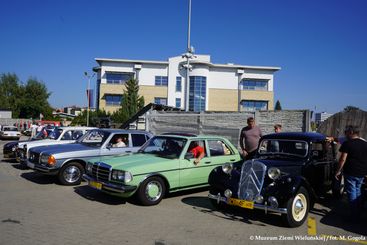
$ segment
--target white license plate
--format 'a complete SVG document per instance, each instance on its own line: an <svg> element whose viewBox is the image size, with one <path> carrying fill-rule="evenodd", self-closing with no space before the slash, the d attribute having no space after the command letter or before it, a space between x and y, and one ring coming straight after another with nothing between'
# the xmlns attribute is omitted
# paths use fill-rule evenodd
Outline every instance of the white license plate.
<svg viewBox="0 0 367 245"><path fill-rule="evenodd" d="M35 165L35 164L28 162L27 161L27 166L32 169L34 169Z"/></svg>

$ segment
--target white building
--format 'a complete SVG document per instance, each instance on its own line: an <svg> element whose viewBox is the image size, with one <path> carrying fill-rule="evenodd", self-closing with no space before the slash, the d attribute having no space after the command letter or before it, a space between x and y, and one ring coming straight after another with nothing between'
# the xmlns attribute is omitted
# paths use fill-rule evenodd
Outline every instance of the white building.
<svg viewBox="0 0 367 245"><path fill-rule="evenodd" d="M103 109L109 112L113 112L119 108L122 97L125 82L132 77L138 80L139 86L139 94L145 97L145 104L154 103L166 105L185 109L187 95L186 88L189 83L188 89L189 111L230 111L253 110L273 110L274 102L274 73L281 69L278 67L272 67L252 66L229 64L215 64L211 63L209 55L196 55L190 60L189 81L186 81L186 59L181 56L169 58L168 61L156 61L98 58L95 59L99 66L93 69L97 74L97 109Z"/></svg>
<svg viewBox="0 0 367 245"><path fill-rule="evenodd" d="M319 124L324 121L328 118L334 114L331 114L326 112L322 112L320 113L315 113L315 121L318 125Z"/></svg>

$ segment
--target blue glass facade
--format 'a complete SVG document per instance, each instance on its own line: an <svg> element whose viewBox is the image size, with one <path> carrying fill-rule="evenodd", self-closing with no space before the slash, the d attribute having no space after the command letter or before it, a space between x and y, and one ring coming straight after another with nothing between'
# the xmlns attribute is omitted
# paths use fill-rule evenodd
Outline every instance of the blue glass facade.
<svg viewBox="0 0 367 245"><path fill-rule="evenodd" d="M176 102L175 100L176 103L175 104L176 108L181 108L181 98L176 98Z"/></svg>
<svg viewBox="0 0 367 245"><path fill-rule="evenodd" d="M268 108L268 102L266 101L261 101L247 100L243 100L245 101L241 101L241 105L245 111L265 110L269 109Z"/></svg>
<svg viewBox="0 0 367 245"><path fill-rule="evenodd" d="M166 76L155 76L155 85L158 86L168 86L168 77Z"/></svg>
<svg viewBox="0 0 367 245"><path fill-rule="evenodd" d="M134 74L132 73L114 73L106 72L106 82L109 84L123 84L130 79L133 78Z"/></svg>
<svg viewBox="0 0 367 245"><path fill-rule="evenodd" d="M156 104L167 105L167 98L159 97L155 97L154 100L155 105Z"/></svg>
<svg viewBox="0 0 367 245"><path fill-rule="evenodd" d="M190 76L189 95L189 110L197 112L201 111L205 111L206 105L206 77L200 76Z"/></svg>
<svg viewBox="0 0 367 245"><path fill-rule="evenodd" d="M245 90L268 90L268 80L250 79L245 79L241 81L242 89Z"/></svg>
<svg viewBox="0 0 367 245"><path fill-rule="evenodd" d="M113 106L119 106L121 103L122 99L122 95L105 95L105 97L106 105Z"/></svg>
<svg viewBox="0 0 367 245"><path fill-rule="evenodd" d="M182 77L176 77L176 92L181 92L182 88Z"/></svg>

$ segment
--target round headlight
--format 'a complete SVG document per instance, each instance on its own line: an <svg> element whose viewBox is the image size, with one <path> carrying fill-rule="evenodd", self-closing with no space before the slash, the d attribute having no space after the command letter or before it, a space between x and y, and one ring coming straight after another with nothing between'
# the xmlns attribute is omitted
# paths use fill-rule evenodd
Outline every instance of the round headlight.
<svg viewBox="0 0 367 245"><path fill-rule="evenodd" d="M277 168L273 167L268 170L268 175L270 179L275 180L279 178L281 173L281 171Z"/></svg>
<svg viewBox="0 0 367 245"><path fill-rule="evenodd" d="M224 193L224 195L226 198L230 198L232 195L232 191L230 189L226 189Z"/></svg>
<svg viewBox="0 0 367 245"><path fill-rule="evenodd" d="M230 174L233 169L233 164L231 163L227 163L222 166L222 171L227 174Z"/></svg>
<svg viewBox="0 0 367 245"><path fill-rule="evenodd" d="M133 179L133 177L131 173L129 172L125 172L125 178L124 182L127 183L132 181Z"/></svg>

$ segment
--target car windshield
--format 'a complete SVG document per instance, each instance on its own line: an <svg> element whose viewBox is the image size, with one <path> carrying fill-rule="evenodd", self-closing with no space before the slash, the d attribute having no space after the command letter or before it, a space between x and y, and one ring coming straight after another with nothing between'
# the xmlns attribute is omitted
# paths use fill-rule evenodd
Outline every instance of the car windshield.
<svg viewBox="0 0 367 245"><path fill-rule="evenodd" d="M85 144L85 145L97 147L101 147L109 136L110 134L109 132L101 130L93 130L89 131L83 136L79 138L78 137L77 143Z"/></svg>
<svg viewBox="0 0 367 245"><path fill-rule="evenodd" d="M261 155L278 155L291 156L304 157L307 155L308 151L308 143L304 141L280 139L265 139L260 142L258 152Z"/></svg>
<svg viewBox="0 0 367 245"><path fill-rule="evenodd" d="M187 141L186 139L180 138L168 137L160 136L156 136L151 139L145 144L142 147L139 151L141 153L154 154L160 157L168 158L170 159L174 159L179 158L184 147Z"/></svg>
<svg viewBox="0 0 367 245"><path fill-rule="evenodd" d="M15 127L5 127L4 126L3 131L17 131L17 128Z"/></svg>

